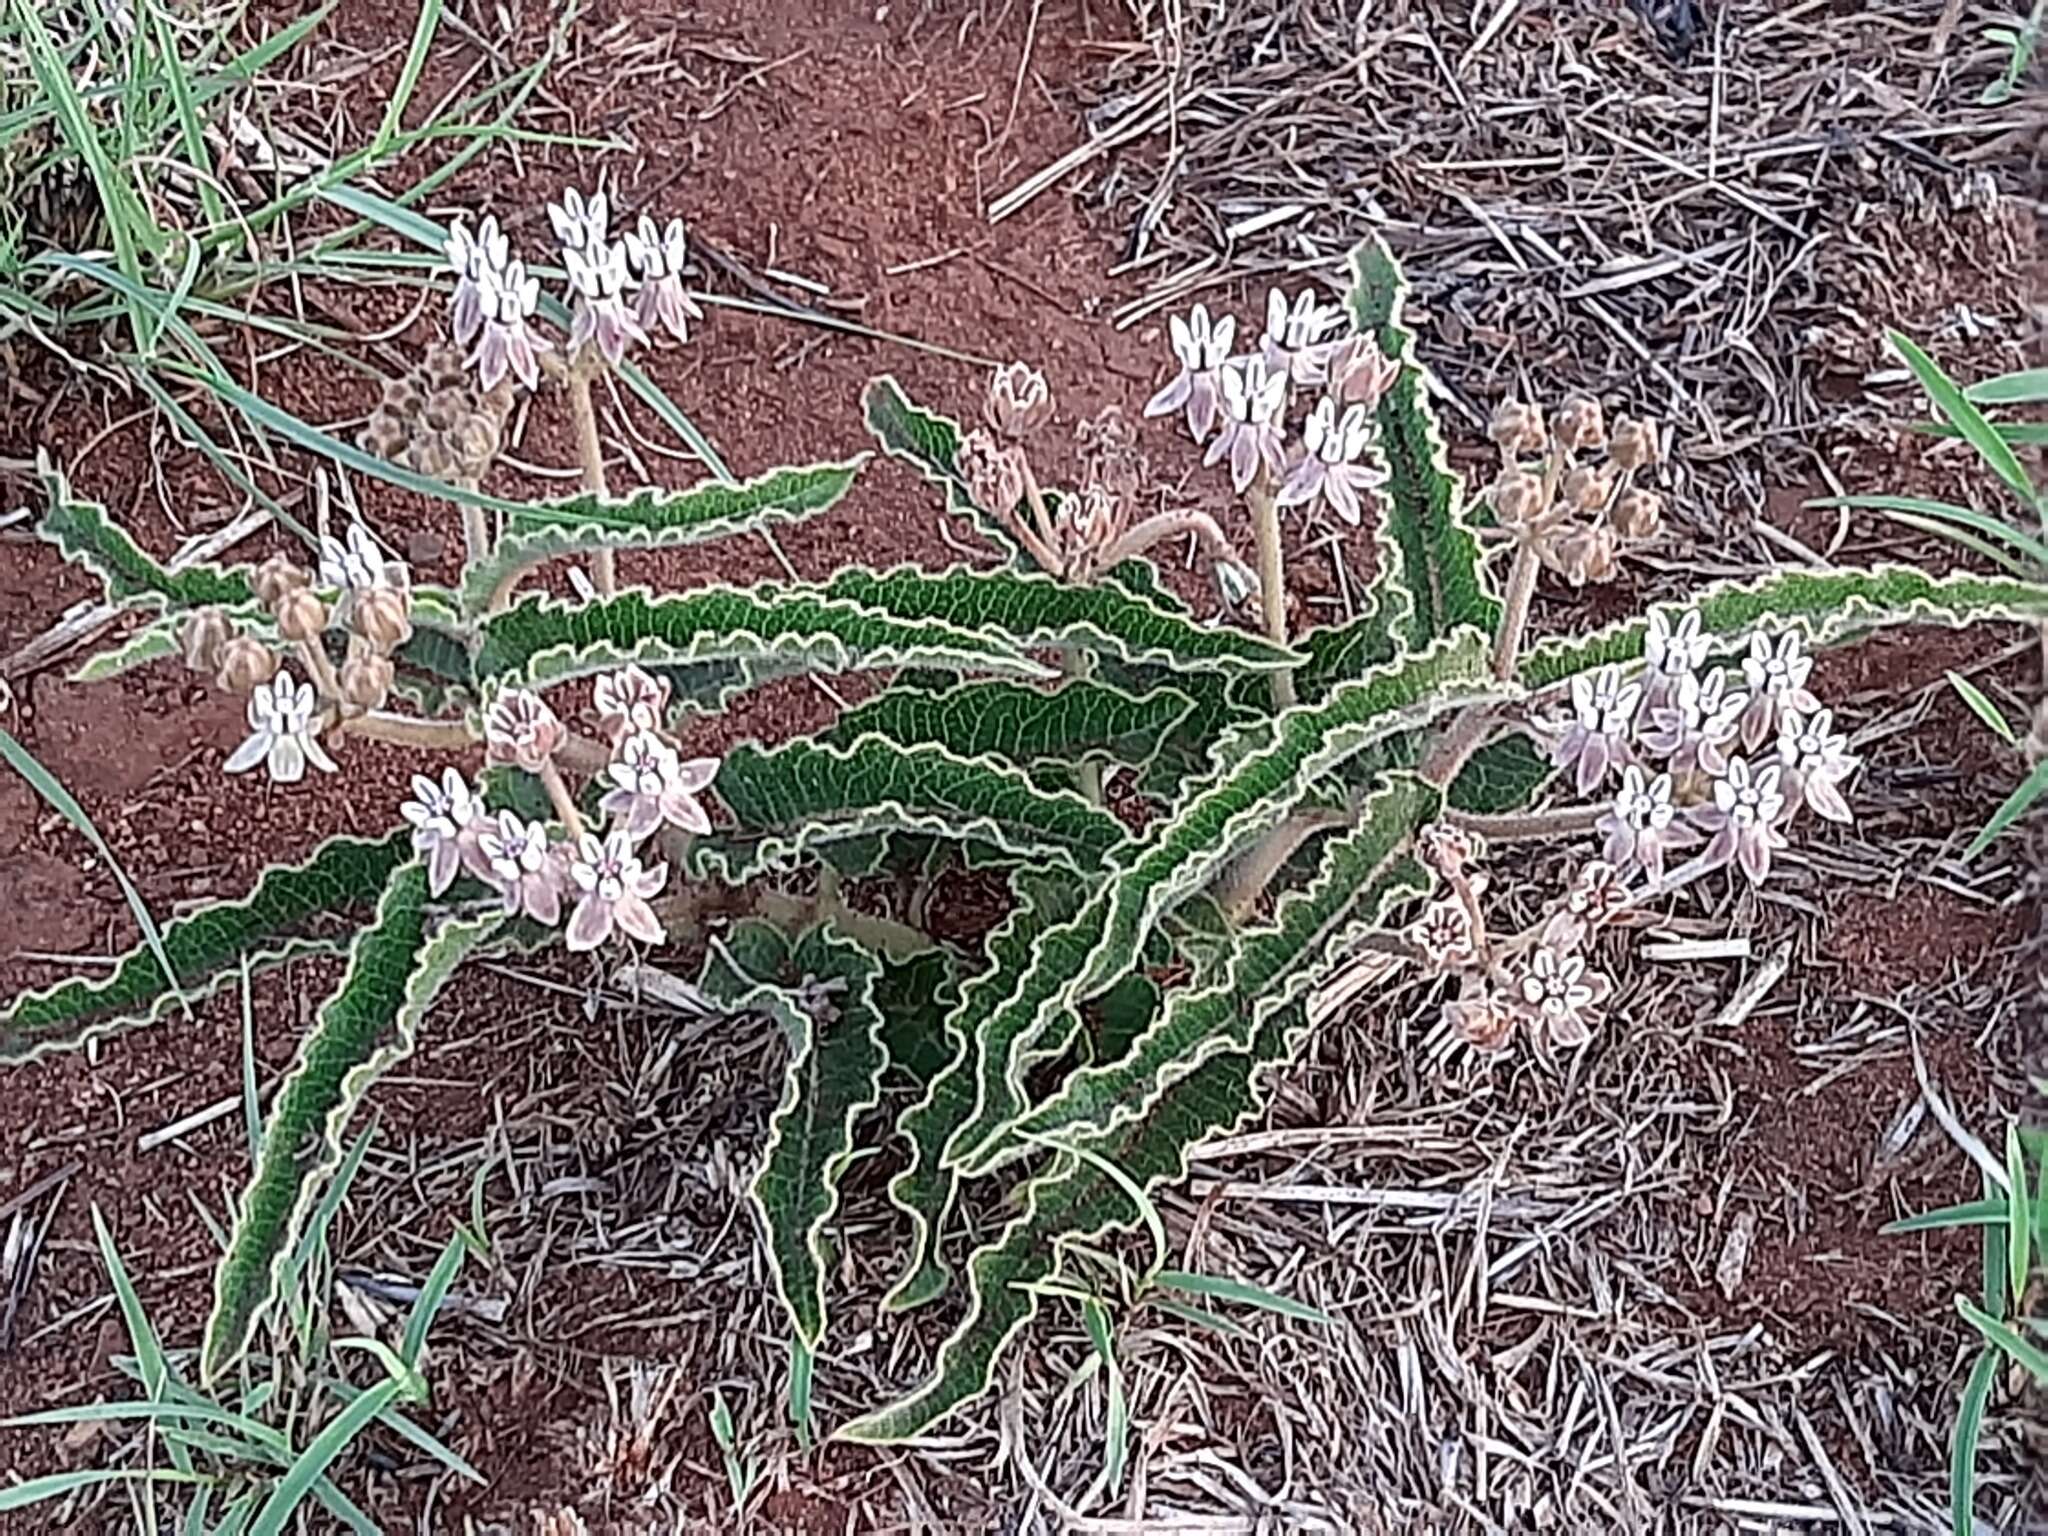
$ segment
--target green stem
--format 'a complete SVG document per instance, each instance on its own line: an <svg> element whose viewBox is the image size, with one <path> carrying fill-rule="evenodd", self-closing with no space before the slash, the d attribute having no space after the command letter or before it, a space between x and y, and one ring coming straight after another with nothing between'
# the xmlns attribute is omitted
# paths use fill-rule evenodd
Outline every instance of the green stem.
<svg viewBox="0 0 2048 1536"><path fill-rule="evenodd" d="M1274 492L1262 476L1246 494L1253 516L1263 625L1267 637L1283 647L1288 643L1284 565L1279 512ZM1297 698L1292 672L1281 670L1271 674L1272 701L1277 711L1293 706Z"/></svg>
<svg viewBox="0 0 2048 1536"><path fill-rule="evenodd" d="M1101 766L1098 762L1085 758L1076 768L1078 787L1090 804L1100 807L1104 804ZM1075 647L1066 647L1061 652L1062 676L1069 680L1085 680L1092 672L1092 658L1087 652Z"/></svg>

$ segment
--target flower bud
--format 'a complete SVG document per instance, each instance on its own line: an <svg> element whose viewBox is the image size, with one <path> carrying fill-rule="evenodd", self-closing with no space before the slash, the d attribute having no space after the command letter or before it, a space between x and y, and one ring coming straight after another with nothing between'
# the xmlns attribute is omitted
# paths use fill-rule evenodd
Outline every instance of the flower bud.
<svg viewBox="0 0 2048 1536"><path fill-rule="evenodd" d="M1512 1012L1493 996L1484 993L1445 1004L1443 1012L1444 1020L1456 1038L1482 1052L1498 1053L1507 1046L1514 1030L1515 1018Z"/></svg>
<svg viewBox="0 0 2048 1536"><path fill-rule="evenodd" d="M1043 374L1020 361L995 370L990 382L985 408L986 420L997 432L1013 439L1021 439L1031 434L1050 416L1052 409L1049 387Z"/></svg>
<svg viewBox="0 0 2048 1536"><path fill-rule="evenodd" d="M437 344L429 349L417 373L429 389L466 388L469 382L462 349L444 344Z"/></svg>
<svg viewBox="0 0 2048 1536"><path fill-rule="evenodd" d="M1234 560L1218 560L1214 568L1220 596L1226 609L1236 610L1249 603L1260 590L1256 574L1249 566Z"/></svg>
<svg viewBox="0 0 2048 1536"><path fill-rule="evenodd" d="M1016 451L1000 448L986 429L974 429L963 438L957 457L957 464L972 500L986 511L999 517L1008 517L1024 494L1023 471Z"/></svg>
<svg viewBox="0 0 2048 1536"><path fill-rule="evenodd" d="M402 420L407 420L417 416L423 407L425 397L418 384L408 375L402 378L387 381L383 389L381 403L384 408Z"/></svg>
<svg viewBox="0 0 2048 1536"><path fill-rule="evenodd" d="M218 669L215 676L216 686L229 693L247 695L268 683L277 671L278 661L274 652L260 641L246 634L229 637L220 648Z"/></svg>
<svg viewBox="0 0 2048 1536"><path fill-rule="evenodd" d="M185 665L193 672L203 675L213 675L219 671L222 648L234 632L224 614L215 609L204 609L190 615L181 629L180 646Z"/></svg>
<svg viewBox="0 0 2048 1536"><path fill-rule="evenodd" d="M1604 446L1606 438L1602 408L1597 400L1586 396L1576 396L1567 400L1558 408L1553 420L1553 436L1559 445L1568 450L1594 450Z"/></svg>
<svg viewBox="0 0 2048 1536"><path fill-rule="evenodd" d="M1656 424L1650 420L1622 417L1617 420L1612 431L1609 449L1609 461L1619 469L1626 471L1654 464L1660 459L1660 439Z"/></svg>
<svg viewBox="0 0 2048 1536"><path fill-rule="evenodd" d="M1499 477L1489 489L1489 499L1502 523L1511 526L1526 524L1542 513L1543 507L1542 483L1537 477L1517 470L1510 470Z"/></svg>
<svg viewBox="0 0 2048 1536"><path fill-rule="evenodd" d="M1328 364L1329 388L1340 406L1364 405L1369 416L1375 412L1378 404L1399 376L1401 365L1398 360L1387 358L1372 335L1361 333L1343 340Z"/></svg>
<svg viewBox="0 0 2048 1536"><path fill-rule="evenodd" d="M409 619L410 595L407 590L390 587L378 587L356 595L350 619L352 629L380 654L388 655L412 637L413 629Z"/></svg>
<svg viewBox="0 0 2048 1536"><path fill-rule="evenodd" d="M1581 510L1594 511L1604 506L1611 488L1610 478L1605 472L1585 466L1579 466L1569 471L1563 476L1560 486L1560 494L1566 503Z"/></svg>
<svg viewBox="0 0 2048 1536"><path fill-rule="evenodd" d="M412 443L409 456L414 467L427 476L444 480L451 477L456 463L455 455L441 432L434 432L415 437Z"/></svg>
<svg viewBox="0 0 2048 1536"><path fill-rule="evenodd" d="M329 617L329 611L325 603L309 588L299 588L284 595L278 602L274 610L280 632L285 638L294 642L314 641L325 631Z"/></svg>
<svg viewBox="0 0 2048 1536"><path fill-rule="evenodd" d="M449 388L436 391L426 399L423 418L429 428L438 431L446 431L455 425L468 410L468 401L464 392L458 389Z"/></svg>
<svg viewBox="0 0 2048 1536"><path fill-rule="evenodd" d="M372 413L358 439L359 446L383 459L396 460L404 452L408 439L407 430L397 417L382 406Z"/></svg>
<svg viewBox="0 0 2048 1536"><path fill-rule="evenodd" d="M1555 566L1572 586L1577 587L1590 583L1603 583L1613 578L1617 568L1616 541L1612 530L1603 525L1573 529L1557 540L1553 550Z"/></svg>
<svg viewBox="0 0 2048 1536"><path fill-rule="evenodd" d="M373 654L364 654L348 658L339 669L338 681L342 702L361 710L379 709L387 699L395 671L393 664L387 657Z"/></svg>
<svg viewBox="0 0 2048 1536"><path fill-rule="evenodd" d="M1513 456L1542 455L1548 444L1541 407L1507 398L1497 407L1489 427L1489 437L1507 454Z"/></svg>
<svg viewBox="0 0 2048 1536"><path fill-rule="evenodd" d="M449 435L449 440L460 461L460 465L473 480L482 478L482 473L496 457L502 442L502 430L497 418L485 411L474 411L463 416Z"/></svg>
<svg viewBox="0 0 2048 1536"><path fill-rule="evenodd" d="M251 586L255 596L267 607L274 609L283 596L289 592L310 586L310 576L280 552L270 556L258 566L252 577Z"/></svg>
<svg viewBox="0 0 2048 1536"><path fill-rule="evenodd" d="M1651 539L1660 531L1662 499L1657 492L1636 488L1624 494L1609 512L1609 521L1617 535L1624 539L1638 541Z"/></svg>

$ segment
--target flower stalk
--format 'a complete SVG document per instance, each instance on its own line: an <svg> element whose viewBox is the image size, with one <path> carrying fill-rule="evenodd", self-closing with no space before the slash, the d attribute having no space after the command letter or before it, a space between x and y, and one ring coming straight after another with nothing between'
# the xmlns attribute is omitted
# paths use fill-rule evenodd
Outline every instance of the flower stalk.
<svg viewBox="0 0 2048 1536"><path fill-rule="evenodd" d="M1246 499L1253 517L1262 626L1267 637L1283 648L1289 642L1279 508L1275 491L1264 475L1246 490ZM1297 697L1292 671L1280 668L1271 674L1271 695L1275 710L1285 710L1296 703Z"/></svg>

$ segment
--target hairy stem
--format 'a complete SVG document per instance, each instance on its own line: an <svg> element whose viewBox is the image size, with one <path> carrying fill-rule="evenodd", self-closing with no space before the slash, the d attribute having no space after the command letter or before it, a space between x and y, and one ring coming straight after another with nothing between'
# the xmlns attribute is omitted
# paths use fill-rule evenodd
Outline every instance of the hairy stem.
<svg viewBox="0 0 2048 1536"><path fill-rule="evenodd" d="M1456 713L1425 754L1418 773L1426 782L1439 789L1447 789L1456 779L1468 761L1486 742L1495 720L1491 707L1484 704L1473 704L1465 707Z"/></svg>
<svg viewBox="0 0 2048 1536"><path fill-rule="evenodd" d="M539 776L559 819L565 827L572 842L580 842L585 830L581 814L555 762L551 758L543 761Z"/></svg>
<svg viewBox="0 0 2048 1536"><path fill-rule="evenodd" d="M1535 841L1579 835L1591 831L1608 810L1604 805L1582 806L1575 805L1536 813L1492 815L1462 812L1447 806L1442 818L1452 825L1478 834L1490 843Z"/></svg>
<svg viewBox="0 0 2048 1536"><path fill-rule="evenodd" d="M341 728L351 734L426 751L461 752L472 748L478 740L464 721L426 720L389 711L373 710L341 720Z"/></svg>
<svg viewBox="0 0 2048 1536"><path fill-rule="evenodd" d="M1145 554L1156 545L1171 537L1193 534L1204 547L1213 563L1242 564L1220 527L1209 514L1195 509L1180 509L1156 514L1143 520L1122 534L1098 562L1102 569L1111 569L1126 560Z"/></svg>
<svg viewBox="0 0 2048 1536"><path fill-rule="evenodd" d="M1077 782L1081 793L1091 804L1100 807L1103 803L1103 789L1100 763L1085 758L1076 767ZM1077 647L1066 647L1061 652L1062 676L1070 680L1085 680L1092 672L1092 659L1087 652Z"/></svg>
<svg viewBox="0 0 2048 1536"><path fill-rule="evenodd" d="M1212 893L1224 916L1235 925L1252 913L1268 885L1289 860L1312 836L1352 824L1352 814L1342 809L1325 807L1300 810L1266 833L1251 849L1234 861L1218 879Z"/></svg>
<svg viewBox="0 0 2048 1536"><path fill-rule="evenodd" d="M1539 570L1539 558L1534 538L1526 536L1518 544L1510 574L1501 624L1496 634L1492 658L1493 677L1500 681L1512 679L1526 630Z"/></svg>
<svg viewBox="0 0 2048 1536"><path fill-rule="evenodd" d="M937 947L929 935L914 927L890 918L854 910L841 904L828 908L817 898L806 898L764 889L753 898L754 913L788 932L799 931L817 920L828 919L842 934L895 959L906 959Z"/></svg>
<svg viewBox="0 0 2048 1536"><path fill-rule="evenodd" d="M1288 641L1283 557L1279 511L1275 494L1262 476L1247 493L1247 500L1253 514L1263 626L1267 637L1283 647ZM1276 710L1288 709L1297 701L1293 674L1284 670L1271 673L1272 700Z"/></svg>
<svg viewBox="0 0 2048 1536"><path fill-rule="evenodd" d="M591 386L592 369L580 357L567 369L566 382L575 429L584 489L600 497L608 496L602 450ZM617 586L615 554L608 547L595 551L593 558L593 575L599 595L606 598L615 595Z"/></svg>

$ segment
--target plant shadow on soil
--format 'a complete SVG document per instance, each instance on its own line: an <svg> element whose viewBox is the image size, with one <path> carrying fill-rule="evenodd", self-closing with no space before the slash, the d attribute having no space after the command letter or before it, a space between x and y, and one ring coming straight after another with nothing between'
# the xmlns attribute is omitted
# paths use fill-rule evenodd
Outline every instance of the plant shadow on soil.
<svg viewBox="0 0 2048 1536"><path fill-rule="evenodd" d="M754 1426L778 1423L763 1270L739 1192L779 1083L779 1046L765 1037L706 1042L674 1018L623 1006L589 1017L590 974L559 962L535 985L488 970L463 975L436 1009L417 1056L372 1093L378 1147L337 1233L349 1263L418 1278L480 1189L495 1261L465 1270L464 1290L515 1299L502 1325L455 1323L438 1336L431 1424L492 1479L484 1493L444 1490L425 1516L389 1445L349 1474L392 1528L450 1529L467 1513L513 1526L608 1479L622 1500L671 1463L678 1507L716 1524L725 1508L724 1475L703 1423L712 1385L748 1406ZM600 4L580 24L589 50L557 67L549 86L637 150L605 161L626 205L679 210L722 249L824 281L862 324L1045 367L1069 423L1112 401L1130 410L1154 388L1164 343L1151 324L1120 333L1109 324L1112 243L1055 191L992 231L980 209L1075 138L1054 97L1089 67L1081 22L1041 29L1020 77L1021 29L960 28L902 8L719 2L677 19ZM1915 1085L1895 1028L1876 1068L1824 1082L1825 1043L1862 994L1922 990L1995 967L2017 920L1930 884L1829 899L1800 882L1825 919L1777 905L1758 914L1760 943L1796 937L1812 1010L1759 1009L1721 1044L1747 1116L1692 1185L1709 1206L1730 1187L1777 1206L1733 1301L1711 1285L1712 1260L1662 1282L1715 1329L1768 1321L1793 1351L1863 1348L1872 1307L1909 1319L1939 1317L1975 1259L1967 1241L1878 1239L1882 1219L1975 1192L1960 1158L1921 1142L1905 1167L1874 1167L1874 1151ZM91 1239L88 1210L101 1207L166 1338L194 1340L208 1300L214 1245L198 1209L229 1210L247 1163L237 1114L146 1152L137 1137L239 1093L239 1001L230 995L146 1030L12 1073L0 1096L0 1207L56 1169L78 1165L0 1356L0 1404L24 1410L124 1391L108 1359L127 1350ZM216 778L240 728L235 707L162 664L111 685L75 688L56 667L18 685L13 728L84 804L159 916L184 899L240 891L266 862L303 854L328 832L383 828L418 761L394 748L352 744L337 778L289 791ZM741 474L865 447L857 395L871 373L895 371L917 398L962 413L979 384L968 365L718 308L687 351L660 353L651 368ZM134 938L111 873L12 778L0 782L0 994L48 982L54 955L115 952ZM33 410L11 405L1 454L40 445L157 552L208 526L223 498L197 455L66 383ZM778 536L798 572L819 577L848 562L955 561L930 489L894 465L874 464L842 508ZM1941 837L1994 805L2004 775L1953 700L1941 700L1911 738L1941 782L1887 834ZM0 655L40 633L88 588L46 548L10 542L0 563ZM373 123L411 25L401 6L344 0L322 34L374 59L338 99L348 120ZM1832 688L1904 696L1987 646L1946 640L1872 646L1840 663ZM252 996L265 1078L285 1067L333 968L310 962L258 980ZM702 726L693 751L812 730L832 715L823 691L789 682ZM576 173L560 151L533 150L516 191L472 168L439 194L441 206L529 211L514 234L537 241L535 210ZM453 510L366 486L365 505L431 580L456 574ZM298 356L265 365L258 384L311 421L360 417L376 388ZM673 587L783 575L769 547L747 540L718 550L626 559L627 578ZM1925 1049L1959 1114L1984 1110L1993 1086L1964 1019L1927 1017ZM675 1405L638 1447L604 1394L631 1399L633 1361L679 1371ZM94 1437L0 1432L0 1468L23 1476L92 1460ZM318 295L330 318L367 335L406 313L404 294L368 289ZM566 417L546 400L527 419L514 453L525 464L573 464ZM790 1486L766 1500L768 1528L843 1529L847 1508ZM1327 554L1296 550L1298 621L1334 593ZM894 1493L866 1458L835 1450L805 1475ZM647 445L645 421L615 442L671 484L694 471ZM474 60L451 38L431 62L422 100ZM432 337L418 322L370 355L403 363ZM1159 465L1193 474L1193 454L1153 428ZM882 1172L868 1168L849 1202L875 1211ZM119 1506L98 1505L70 1528L108 1530ZM1371 569L1369 537L1344 550L1351 575ZM528 57L543 40L535 22L511 45ZM964 930L988 918L960 891ZM855 1338L875 1318L855 1312L840 1323Z"/></svg>

